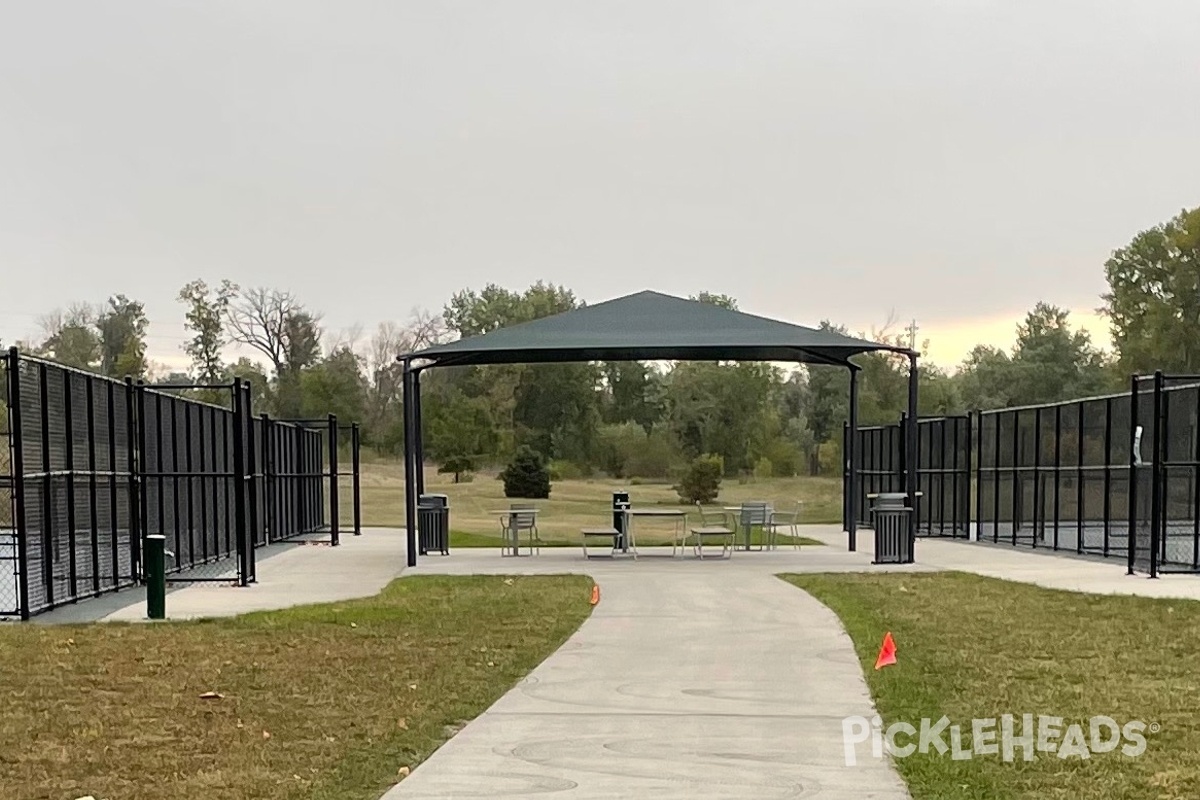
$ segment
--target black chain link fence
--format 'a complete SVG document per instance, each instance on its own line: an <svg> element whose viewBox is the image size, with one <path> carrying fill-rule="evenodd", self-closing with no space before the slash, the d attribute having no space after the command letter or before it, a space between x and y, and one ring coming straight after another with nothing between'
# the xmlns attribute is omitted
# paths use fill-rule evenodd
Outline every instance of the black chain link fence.
<svg viewBox="0 0 1200 800"><path fill-rule="evenodd" d="M153 386L117 381L18 353L14 347L1 356L4 410L0 431L0 616L28 617L45 610L130 586L142 580L141 541L144 535L161 534L166 537L168 581L217 581L246 585L255 581L255 547L327 529L327 498L337 498L338 469L336 455L324 462L322 432L303 425L251 417L249 385L239 381L217 386ZM355 502L358 496L358 427L353 424L348 437ZM362 529L355 503L355 534Z"/></svg>
<svg viewBox="0 0 1200 800"><path fill-rule="evenodd" d="M918 425L918 533L965 537L973 529L979 541L1121 560L1130 572L1200 572L1200 377L1155 375L1134 378L1127 393L1035 406L990 410L959 417L921 419ZM853 497L858 524L869 525L869 494L904 491L904 423L858 430L859 470ZM843 485L852 490L847 471Z"/></svg>
<svg viewBox="0 0 1200 800"><path fill-rule="evenodd" d="M970 471L972 419L966 416L919 418L917 428L918 468L917 472L916 527L917 535L959 538L966 538L969 532L971 475ZM855 505L855 520L859 527L870 527L872 518L870 512L874 494L905 492L905 423L902 418L897 424L865 427L857 429L858 455L858 479L853 491L849 485L849 474L843 474L844 491ZM848 427L843 436L850 436Z"/></svg>

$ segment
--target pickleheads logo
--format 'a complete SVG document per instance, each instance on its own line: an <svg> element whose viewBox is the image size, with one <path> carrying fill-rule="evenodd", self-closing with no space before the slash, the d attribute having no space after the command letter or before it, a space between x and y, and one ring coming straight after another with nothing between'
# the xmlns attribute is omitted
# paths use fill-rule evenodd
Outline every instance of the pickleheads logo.
<svg viewBox="0 0 1200 800"><path fill-rule="evenodd" d="M970 742L964 747L964 728L943 716L935 721L925 718L917 726L903 720L892 723L885 730L878 715L870 719L860 716L845 717L842 723L845 764L851 767L857 763L858 746L870 742L871 757L882 758L885 753L897 758L905 758L915 753L948 755L954 760L968 760L978 756L998 756L1008 763L1014 761L1019 750L1024 761L1033 761L1038 754L1051 755L1060 759L1089 759L1094 755L1118 752L1129 758L1140 756L1147 747L1146 733L1156 734L1160 726L1135 720L1120 724L1109 716L1093 716L1087 722L1065 725L1062 717L1027 714L1017 717L1008 713L998 718L973 719L968 727Z"/></svg>

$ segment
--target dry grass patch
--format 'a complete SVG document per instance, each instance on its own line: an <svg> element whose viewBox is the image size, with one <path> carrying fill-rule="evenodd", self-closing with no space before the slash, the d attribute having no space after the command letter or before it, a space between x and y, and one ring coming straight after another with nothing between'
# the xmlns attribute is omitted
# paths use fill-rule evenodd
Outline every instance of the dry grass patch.
<svg viewBox="0 0 1200 800"><path fill-rule="evenodd" d="M1035 761L1024 762L1019 748L1012 763L995 754L955 761L947 755L917 753L895 761L916 800L936 798L1103 800L1165 799L1182 800L1200 797L1200 719L1195 715L1200 684L1195 665L1200 654L1200 602L1081 594L959 573L864 575L789 575L784 578L814 595L838 614L854 642L884 724L904 720L919 728L922 717L935 722L943 715L963 727L963 749L971 749L971 720L1015 715L1018 735L1023 714L1059 716L1065 727L1079 722L1089 739L1088 721L1095 715L1110 716L1122 725L1132 720L1161 726L1159 733L1147 733L1146 752L1133 758L1117 751L1061 759L1054 753L1035 753ZM890 630L896 639L898 664L875 672L873 668L885 632ZM869 757L870 749L860 746L859 757Z"/></svg>
<svg viewBox="0 0 1200 800"><path fill-rule="evenodd" d="M579 529L611 521L611 503L613 490L628 490L635 505L683 508L675 491L666 482L631 485L629 481L599 478L587 480L566 480L553 482L550 499L534 501L542 510L538 522L543 540L577 543ZM743 483L726 478L716 505L734 505L747 500L771 500L780 511L790 511L798 499L804 501L801 521L805 524L839 523L841 518L841 480L836 478L800 477L756 480ZM480 473L470 482L454 484L451 475L438 475L434 469L426 469L426 492L448 494L451 507L451 523L456 532L499 538L499 519L493 512L507 507L511 501L503 495L503 484L492 474ZM391 462L369 462L362 465L362 517L365 525L404 527L404 492L403 465ZM669 542L670 526L644 519L639 520L638 544ZM343 523L350 523L349 501L343 503ZM350 497L348 483L342 497Z"/></svg>
<svg viewBox="0 0 1200 800"><path fill-rule="evenodd" d="M208 797L226 800L312 798L322 800L374 800L397 779L401 767L415 767L467 720L473 719L562 643L588 615L591 580L582 576L495 577L429 577L398 579L374 598L199 622L73 626L10 625L0 628L0 788L0 795L15 800L74 798L87 794L114 800L158 800L165 797Z"/></svg>

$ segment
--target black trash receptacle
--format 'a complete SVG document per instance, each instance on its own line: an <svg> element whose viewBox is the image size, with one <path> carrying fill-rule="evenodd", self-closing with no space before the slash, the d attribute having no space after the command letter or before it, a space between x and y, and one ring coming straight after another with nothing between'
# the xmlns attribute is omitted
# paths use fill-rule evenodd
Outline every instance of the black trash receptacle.
<svg viewBox="0 0 1200 800"><path fill-rule="evenodd" d="M418 525L420 555L427 555L432 552L439 552L443 555L449 555L449 517L448 496L443 494L421 494L418 499L417 521Z"/></svg>
<svg viewBox="0 0 1200 800"><path fill-rule="evenodd" d="M912 542L910 535L909 524L912 509L906 505L907 495L903 493L881 493L874 500L871 510L873 528L875 536L875 564L895 564L910 563L914 562Z"/></svg>
<svg viewBox="0 0 1200 800"><path fill-rule="evenodd" d="M612 496L613 528L618 531L618 536L614 544L614 549L625 550L625 529L627 518L625 511L630 508L630 496L628 491L613 491Z"/></svg>

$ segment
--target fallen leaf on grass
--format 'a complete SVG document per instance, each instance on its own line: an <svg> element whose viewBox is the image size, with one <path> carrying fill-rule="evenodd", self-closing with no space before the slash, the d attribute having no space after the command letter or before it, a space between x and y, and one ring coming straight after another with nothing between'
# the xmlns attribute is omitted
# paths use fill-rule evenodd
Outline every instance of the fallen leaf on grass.
<svg viewBox="0 0 1200 800"><path fill-rule="evenodd" d="M406 777L410 774L411 770L408 766L401 766L398 771L398 777L402 779Z"/></svg>
<svg viewBox="0 0 1200 800"><path fill-rule="evenodd" d="M504 580L504 584L510 586L514 584L514 580L511 578Z"/></svg>
<svg viewBox="0 0 1200 800"><path fill-rule="evenodd" d="M209 691L199 695L199 698L203 700L218 699L223 699L223 695L217 692L213 691Z"/></svg>
<svg viewBox="0 0 1200 800"><path fill-rule="evenodd" d="M408 726L406 718L400 718L398 722L398 727L402 730L408 730Z"/></svg>
<svg viewBox="0 0 1200 800"><path fill-rule="evenodd" d="M262 737L264 740L268 740L271 738L271 734L267 731L265 729L262 733Z"/></svg>
<svg viewBox="0 0 1200 800"><path fill-rule="evenodd" d="M417 688L417 684L410 684L408 688L414 692Z"/></svg>
<svg viewBox="0 0 1200 800"><path fill-rule="evenodd" d="M352 628L356 628L358 627L356 623L352 622L350 624L351 629Z"/></svg>

